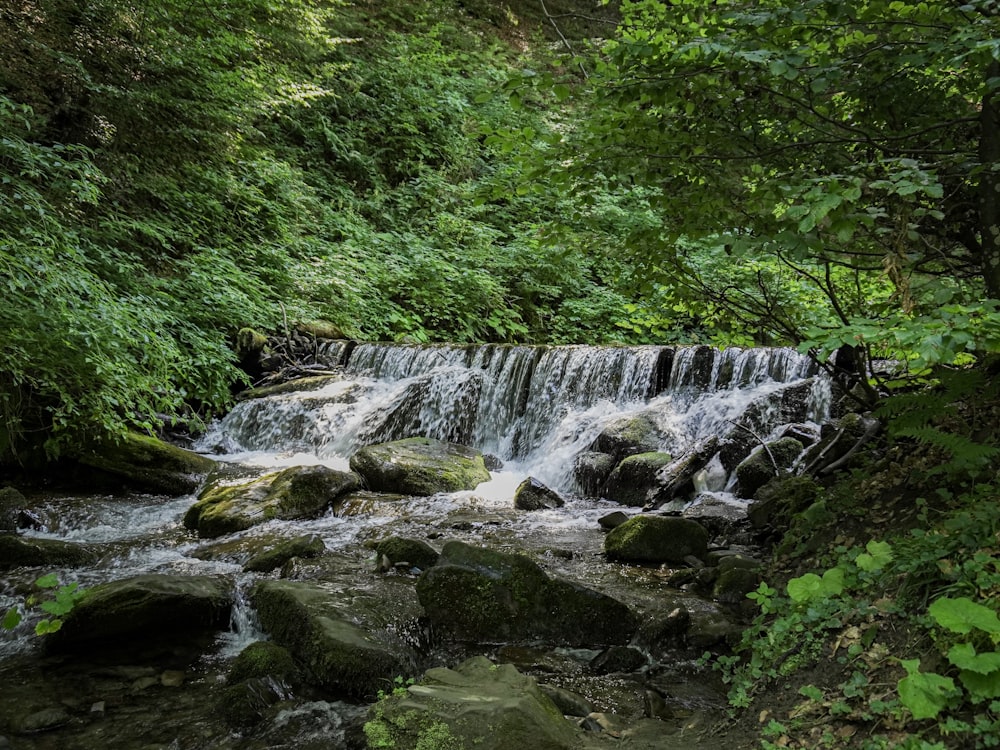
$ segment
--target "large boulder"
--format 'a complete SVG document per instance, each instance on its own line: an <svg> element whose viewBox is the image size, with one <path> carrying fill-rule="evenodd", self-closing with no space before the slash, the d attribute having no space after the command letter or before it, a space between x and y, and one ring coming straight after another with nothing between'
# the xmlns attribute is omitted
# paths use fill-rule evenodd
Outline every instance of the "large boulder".
<svg viewBox="0 0 1000 750"><path fill-rule="evenodd" d="M182 642L193 633L220 629L228 625L232 603L231 582L219 577L151 574L101 584L86 590L70 612L64 617L61 629L49 636L48 645L57 651L91 649L96 647L117 648L123 644L165 640Z"/></svg>
<svg viewBox="0 0 1000 750"><path fill-rule="evenodd" d="M385 569L404 565L410 569L416 568L422 571L435 565L439 558L439 553L423 540L396 536L392 536L375 542L372 546L376 554L379 569Z"/></svg>
<svg viewBox="0 0 1000 750"><path fill-rule="evenodd" d="M581 746L580 734L532 678L521 674L510 664L493 665L486 657L477 656L452 669L438 668L428 670L420 682L385 697L371 708L364 728L369 748L393 748L397 750L416 750L426 748L475 748L479 750L573 750Z"/></svg>
<svg viewBox="0 0 1000 750"><path fill-rule="evenodd" d="M654 451L659 447L659 431L649 416L641 414L616 418L605 425L590 447L591 451L608 454L614 457L616 463L626 456Z"/></svg>
<svg viewBox="0 0 1000 750"><path fill-rule="evenodd" d="M537 640L573 646L595 646L627 643L639 625L637 619L627 606L609 596L573 583L548 577L538 565L524 556L509 554L452 541L445 545L437 564L423 573L417 583L417 593L427 617L436 628L460 640L490 643Z"/></svg>
<svg viewBox="0 0 1000 750"><path fill-rule="evenodd" d="M4 532L0 537L0 570L8 570L19 567L77 567L95 563L99 557L98 551L87 545L59 540L28 537Z"/></svg>
<svg viewBox="0 0 1000 750"><path fill-rule="evenodd" d="M24 497L16 488L8 486L0 489L0 534L5 533L16 533L18 529L18 522L19 512L26 506L26 501Z"/></svg>
<svg viewBox="0 0 1000 750"><path fill-rule="evenodd" d="M235 485L216 483L206 488L185 515L184 524L188 529L196 530L201 537L211 538L246 529L273 519L290 520L320 516L338 497L360 487L360 478L352 473L336 471L322 466L294 467L266 475L249 483Z"/></svg>
<svg viewBox="0 0 1000 750"><path fill-rule="evenodd" d="M415 671L416 655L412 648L385 628L367 627L358 624L359 614L332 589L319 584L279 580L262 580L253 588L251 596L262 625L276 643L287 648L306 669L312 682L323 688L345 696L362 699L371 699L381 690L392 684L395 677L412 675Z"/></svg>
<svg viewBox="0 0 1000 750"><path fill-rule="evenodd" d="M703 559L706 554L709 535L706 529L695 521L683 518L643 514L635 516L609 532L604 541L604 549L610 559L644 563L683 563L686 557L693 556Z"/></svg>
<svg viewBox="0 0 1000 750"><path fill-rule="evenodd" d="M293 558L312 558L323 554L327 549L321 537L315 534L306 534L284 540L253 555L244 565L244 571L266 573L280 568L287 562Z"/></svg>
<svg viewBox="0 0 1000 750"><path fill-rule="evenodd" d="M770 480L792 466L803 450L803 444L794 438L781 438L783 439L765 443L760 450L752 454L738 465L735 472L738 482L740 497L752 498L755 492Z"/></svg>
<svg viewBox="0 0 1000 750"><path fill-rule="evenodd" d="M477 485L491 479L481 453L470 448L429 438L415 437L397 441L368 446L361 449L350 458L350 468L362 477L367 487L371 490L417 496L427 496L442 492L451 492L474 489Z"/></svg>
<svg viewBox="0 0 1000 750"><path fill-rule="evenodd" d="M602 495L606 481L615 467L617 461L613 455L594 451L587 451L577 455L574 464L574 477L577 485L585 496L598 497Z"/></svg>
<svg viewBox="0 0 1000 750"><path fill-rule="evenodd" d="M561 507L566 503L559 494L533 477L528 477L515 489L514 500L514 507L521 510L533 511Z"/></svg>
<svg viewBox="0 0 1000 750"><path fill-rule="evenodd" d="M131 487L150 492L178 496L194 492L207 474L215 468L216 462L206 457L170 444L153 437L131 432L116 442L110 440L83 452L78 458L80 463L114 477Z"/></svg>
<svg viewBox="0 0 1000 750"><path fill-rule="evenodd" d="M647 452L628 456L619 463L608 477L603 496L622 505L640 507L645 505L650 490L659 487L658 472L673 461L671 455L663 452Z"/></svg>

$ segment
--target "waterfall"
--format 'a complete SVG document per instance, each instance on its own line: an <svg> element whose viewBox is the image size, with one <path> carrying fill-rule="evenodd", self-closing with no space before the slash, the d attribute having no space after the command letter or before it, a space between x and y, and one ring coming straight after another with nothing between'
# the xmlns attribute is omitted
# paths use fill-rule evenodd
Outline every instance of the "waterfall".
<svg viewBox="0 0 1000 750"><path fill-rule="evenodd" d="M285 463L313 460L344 468L350 455L363 445L420 435L470 445L565 489L571 489L573 458L587 449L609 420L643 414L659 427L660 449L677 453L697 439L729 432L737 421L751 422L756 433L766 435L780 423L823 419L829 388L811 360L789 348L735 348L646 346L624 347L483 345L473 346L369 343L349 349L343 378L322 388L249 400L239 404L202 442L200 449L222 454L283 454Z"/></svg>

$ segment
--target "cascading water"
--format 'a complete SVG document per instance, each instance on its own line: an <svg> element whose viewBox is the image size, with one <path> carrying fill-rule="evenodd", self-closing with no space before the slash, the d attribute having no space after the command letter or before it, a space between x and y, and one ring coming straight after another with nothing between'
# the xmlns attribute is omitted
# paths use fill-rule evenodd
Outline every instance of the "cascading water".
<svg viewBox="0 0 1000 750"><path fill-rule="evenodd" d="M274 465L320 461L344 469L351 454L364 445L418 435L470 445L503 461L510 479L532 475L560 491L574 494L573 462L612 420L643 414L659 427L659 450L681 455L697 441L713 435L724 436L752 411L752 430L765 439L776 426L792 421L821 422L828 407L828 385L809 359L788 348L716 349L709 347L537 347L492 345L477 347L362 344L352 351L341 378L320 389L249 400L238 405L200 444L203 451ZM783 407L783 393L797 387L797 409Z"/></svg>

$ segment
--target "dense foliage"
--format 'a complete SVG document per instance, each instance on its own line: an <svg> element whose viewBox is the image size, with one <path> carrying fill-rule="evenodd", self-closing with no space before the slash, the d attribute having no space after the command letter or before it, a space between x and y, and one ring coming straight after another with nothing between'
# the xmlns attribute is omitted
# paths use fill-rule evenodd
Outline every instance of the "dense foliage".
<svg viewBox="0 0 1000 750"><path fill-rule="evenodd" d="M483 125L543 128L541 113L513 112L505 101L476 101L507 78L517 60L511 46L491 34L500 31L448 2L321 4L292 0L234 0L196 5L179 0L37 0L0 9L0 261L8 300L0 314L0 458L20 460L43 444L50 455L129 425L150 428L165 419L193 419L226 405L239 374L230 342L243 325L278 331L290 320L328 319L348 336L461 340L604 341L629 335L615 323L627 319L628 268L594 247L612 244L613 225L552 246L539 243L538 228L566 206L554 197L505 195L519 176L478 133ZM500 201L477 201L477 196L502 192ZM503 17L503 33L512 33L511 17Z"/></svg>
<svg viewBox="0 0 1000 750"><path fill-rule="evenodd" d="M538 174L574 192L600 196L612 186L642 187L662 224L636 228L629 245L648 278L668 287L676 307L729 328L833 351L844 344L862 347L864 353L913 357L917 366L1000 349L997 302L1000 292L997 168L1000 152L998 19L995 3L834 2L830 0L746 2L627 0L621 32L590 63L588 79L528 75L510 85L520 99L526 89L551 87L555 99L571 96L588 115L564 127L561 142L531 156Z"/></svg>

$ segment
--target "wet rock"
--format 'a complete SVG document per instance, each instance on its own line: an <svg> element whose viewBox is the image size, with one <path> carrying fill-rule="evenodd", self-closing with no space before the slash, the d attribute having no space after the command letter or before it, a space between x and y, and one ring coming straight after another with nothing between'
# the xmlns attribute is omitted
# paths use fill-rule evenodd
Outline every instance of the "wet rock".
<svg viewBox="0 0 1000 750"><path fill-rule="evenodd" d="M542 691L556 706L564 716L585 717L596 710L596 706L584 696L574 691L543 683L538 686Z"/></svg>
<svg viewBox="0 0 1000 750"><path fill-rule="evenodd" d="M698 443L691 451L660 468L657 473L657 486L650 490L646 509L656 509L668 503L679 496L688 494L694 490L694 476L709 463L719 450L719 439L713 436Z"/></svg>
<svg viewBox="0 0 1000 750"><path fill-rule="evenodd" d="M318 390L331 383L342 380L342 375L336 374L325 374L299 378L273 385L247 389L238 394L238 400L257 399L277 395L307 391Z"/></svg>
<svg viewBox="0 0 1000 750"><path fill-rule="evenodd" d="M737 466L735 471L738 481L740 497L751 498L757 490L770 480L792 466L803 450L803 444L793 438L785 438L767 443L760 450L752 454Z"/></svg>
<svg viewBox="0 0 1000 750"><path fill-rule="evenodd" d="M96 647L112 649L130 641L183 640L198 631L209 631L225 627L228 623L232 602L231 585L226 579L207 576L191 576L151 574L102 584L89 589L64 618L62 628L47 638L47 645L54 650L65 651Z"/></svg>
<svg viewBox="0 0 1000 750"><path fill-rule="evenodd" d="M800 512L814 502L819 496L822 488L808 476L781 476L773 478L757 490L753 500L748 507L748 517L752 526L757 529L786 527L794 514Z"/></svg>
<svg viewBox="0 0 1000 750"><path fill-rule="evenodd" d="M681 516L696 521L705 527L713 537L728 535L746 525L747 517L747 509L745 503L735 503L710 493L703 493L695 498L694 502L682 511Z"/></svg>
<svg viewBox="0 0 1000 750"><path fill-rule="evenodd" d="M657 427L647 415L639 415L618 418L609 422L602 430L590 447L591 451L611 455L616 464L628 455L656 451L659 445L659 435Z"/></svg>
<svg viewBox="0 0 1000 750"><path fill-rule="evenodd" d="M358 488L361 479L356 475L319 466L299 466L266 475L251 482L237 485L213 484L201 493L198 500L185 514L184 526L198 532L199 536L211 538L246 529L273 519L288 520L320 516L339 496Z"/></svg>
<svg viewBox="0 0 1000 750"><path fill-rule="evenodd" d="M276 643L287 648L307 670L310 681L323 688L345 696L362 699L374 697L379 690L391 685L394 678L413 674L416 657L413 649L383 628L358 624L360 612L349 610L348 605L332 590L320 584L275 580L259 581L252 591L252 598L262 625Z"/></svg>
<svg viewBox="0 0 1000 750"><path fill-rule="evenodd" d="M647 452L631 455L621 460L607 479L603 495L607 498L622 505L640 507L646 504L648 492L660 486L658 472L673 461L670 454L661 452Z"/></svg>
<svg viewBox="0 0 1000 750"><path fill-rule="evenodd" d="M514 507L521 510L532 511L562 507L565 503L561 496L533 477L528 477L516 488L514 496Z"/></svg>
<svg viewBox="0 0 1000 750"><path fill-rule="evenodd" d="M484 657L475 657L452 669L438 668L429 670L420 682L383 699L371 708L365 730L369 747L391 747L397 750L416 750L420 748L474 747L478 750L574 750L580 747L577 732L532 678L521 674L512 665L494 665Z"/></svg>
<svg viewBox="0 0 1000 750"><path fill-rule="evenodd" d="M604 551L610 559L644 563L680 563L690 554L702 559L707 552L708 532L702 525L689 519L642 514L636 516L609 532L604 541Z"/></svg>
<svg viewBox="0 0 1000 750"><path fill-rule="evenodd" d="M313 533L292 538L279 543L269 549L253 556L244 566L244 570L250 572L269 572L280 568L289 560L293 558L310 558L319 556L326 551L326 547L321 537Z"/></svg>
<svg viewBox="0 0 1000 750"><path fill-rule="evenodd" d="M257 677L224 687L218 699L218 713L232 727L251 727L261 722L266 716L270 708L281 701L288 699L290 695L285 686L272 678Z"/></svg>
<svg viewBox="0 0 1000 750"><path fill-rule="evenodd" d="M686 638L688 646L696 650L708 649L722 645L737 639L742 635L743 627L733 622L730 616L715 605L715 608L705 607L691 609L691 621Z"/></svg>
<svg viewBox="0 0 1000 750"><path fill-rule="evenodd" d="M723 604L732 605L740 605L747 602L746 594L757 589L762 579L760 573L755 569L736 567L731 567L727 569L720 570L712 590L712 595L715 600Z"/></svg>
<svg viewBox="0 0 1000 750"><path fill-rule="evenodd" d="M265 715L269 707L291 695L290 685L299 678L299 670L288 650L272 642L260 641L251 644L241 651L234 660L227 677L227 687L223 690L219 704L220 712L229 724L235 726L249 726L258 723Z"/></svg>
<svg viewBox="0 0 1000 750"><path fill-rule="evenodd" d="M636 649L626 646L613 646L604 650L589 663L590 670L595 674L604 675L615 673L627 673L635 671L647 664L646 656Z"/></svg>
<svg viewBox="0 0 1000 750"><path fill-rule="evenodd" d="M648 651L660 652L681 647L685 644L687 632L691 623L691 614L685 607L679 606L669 611L666 615L655 615L643 623L638 633L637 642Z"/></svg>
<svg viewBox="0 0 1000 750"><path fill-rule="evenodd" d="M621 511L615 511L598 519L598 524L605 530L610 530L615 528L626 522L630 518L627 514Z"/></svg>
<svg viewBox="0 0 1000 750"><path fill-rule="evenodd" d="M227 677L228 683L234 683L250 679L270 677L282 681L291 681L298 675L298 669L289 651L285 648L271 641L258 641L248 645L234 658Z"/></svg>
<svg viewBox="0 0 1000 750"><path fill-rule="evenodd" d="M442 492L451 492L474 489L477 485L490 479L481 454L477 451L460 445L427 438L417 437L397 441L367 446L350 458L350 469L360 475L369 489L406 495L427 496Z"/></svg>
<svg viewBox="0 0 1000 750"><path fill-rule="evenodd" d="M95 549L87 545L51 539L34 538L12 534L0 534L0 570L8 570L19 567L75 567L93 564L98 560L99 554Z"/></svg>
<svg viewBox="0 0 1000 750"><path fill-rule="evenodd" d="M373 548L379 560L386 558L390 566L397 566L405 563L410 568L416 568L422 571L434 566L439 558L439 553L423 540L394 536L374 543Z"/></svg>
<svg viewBox="0 0 1000 750"><path fill-rule="evenodd" d="M491 643L542 639L548 642L577 646L623 644L628 641L638 625L637 617L622 603L608 596L574 583L548 577L536 563L526 557L499 552L454 541L445 545L437 565L423 573L417 583L417 593L427 617L434 626L460 640Z"/></svg>
<svg viewBox="0 0 1000 750"><path fill-rule="evenodd" d="M27 734L54 729L68 723L70 718L66 710L60 707L51 707L34 712L15 721L15 732L22 734Z"/></svg>
<svg viewBox="0 0 1000 750"><path fill-rule="evenodd" d="M488 471L499 471L503 469L504 463L500 458L492 454L484 454L483 458L484 460L484 464Z"/></svg>
<svg viewBox="0 0 1000 750"><path fill-rule="evenodd" d="M7 533L16 533L19 527L18 519L20 510L25 506L26 502L25 498L17 489L8 486L0 489L0 534Z"/></svg>
<svg viewBox="0 0 1000 750"><path fill-rule="evenodd" d="M82 453L78 458L80 463L116 478L131 487L150 492L178 496L194 492L209 472L216 466L215 462L204 456L167 443L159 439L136 433L129 433L119 442L105 442Z"/></svg>
<svg viewBox="0 0 1000 750"><path fill-rule="evenodd" d="M578 454L574 463L574 476L577 484L584 495L595 497L601 496L606 482L617 462L613 454L589 451Z"/></svg>

